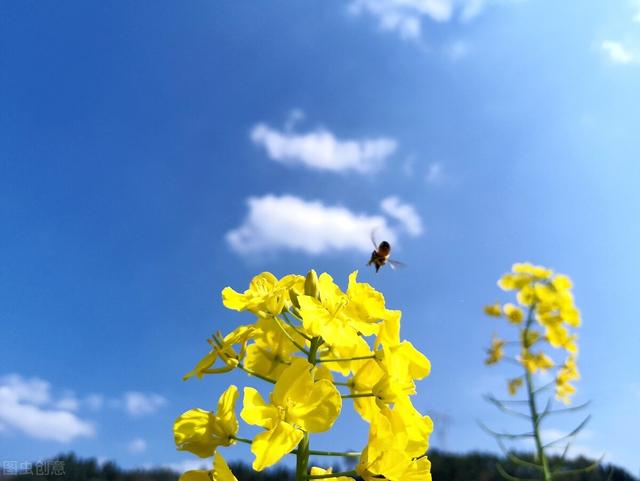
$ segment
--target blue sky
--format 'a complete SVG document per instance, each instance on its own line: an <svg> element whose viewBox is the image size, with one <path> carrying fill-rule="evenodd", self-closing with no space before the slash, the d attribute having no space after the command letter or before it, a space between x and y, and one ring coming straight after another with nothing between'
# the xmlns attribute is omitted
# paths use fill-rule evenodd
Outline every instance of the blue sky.
<svg viewBox="0 0 640 481"><path fill-rule="evenodd" d="M0 353L0 451L7 460L28 461L70 450L132 466L187 463L193 458L174 449L170 425L179 413L192 407L211 407L228 382L245 383L239 375L183 383L180 378L206 352L205 338L214 330L228 331L251 317L224 310L219 293L227 284L242 290L253 275L267 269L278 275L328 270L343 286L352 270L386 294L388 306L404 310L403 333L433 361L433 374L420 384L416 405L437 420L432 445L456 451L497 450L494 442L477 427L476 418L500 428L519 428L481 400L483 392L503 392L509 367L485 368L483 349L500 326L480 313L483 304L503 299L494 282L513 262L526 260L550 266L574 278L576 301L585 318L580 334L578 402L591 399L592 423L576 443L576 453L600 454L638 473L637 443L640 376L638 309L635 304L640 258L637 248L640 159L640 4L626 1L566 3L530 0L478 0L271 2L267 5L229 2L7 1L0 3L0 282L2 341ZM365 267L372 225L394 241L394 254L410 267L376 275ZM348 412L336 428L346 447L359 448L365 441L366 426ZM247 448L226 450L227 459L250 459ZM547 429L567 430L572 423L559 419Z"/></svg>

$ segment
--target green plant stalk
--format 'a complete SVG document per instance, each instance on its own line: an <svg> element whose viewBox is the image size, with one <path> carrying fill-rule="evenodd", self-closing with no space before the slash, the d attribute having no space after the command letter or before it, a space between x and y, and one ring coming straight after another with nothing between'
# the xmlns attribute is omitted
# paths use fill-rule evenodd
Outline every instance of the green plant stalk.
<svg viewBox="0 0 640 481"><path fill-rule="evenodd" d="M296 472L295 481L306 481L307 477L309 457L309 434L305 431L303 437L298 446L296 457ZM316 355L321 343L321 338L317 337L311 338L308 354L308 362L314 366L315 366L317 362Z"/></svg>
<svg viewBox="0 0 640 481"><path fill-rule="evenodd" d="M541 418L536 405L535 391L531 374L525 366L525 379L527 388L528 402L533 427L533 431L537 454L537 456L542 467L544 481L552 481L552 475L540 436L540 420ZM533 321L533 317L535 304L530 307L524 331L524 340L526 350L530 347L526 342L529 330Z"/></svg>

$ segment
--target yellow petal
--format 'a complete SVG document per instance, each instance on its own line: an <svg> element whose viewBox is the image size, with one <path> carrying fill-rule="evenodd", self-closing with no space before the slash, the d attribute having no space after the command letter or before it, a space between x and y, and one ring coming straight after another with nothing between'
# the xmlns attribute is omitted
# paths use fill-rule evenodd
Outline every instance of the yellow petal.
<svg viewBox="0 0 640 481"><path fill-rule="evenodd" d="M218 357L218 352L214 349L204 356L191 371L184 376L183 379L185 381L196 375L198 378L202 378L204 374L203 370L204 371L208 369L214 364Z"/></svg>
<svg viewBox="0 0 640 481"><path fill-rule="evenodd" d="M225 433L229 433L234 435L238 433L239 426L237 418L235 414L235 406L238 396L238 388L234 385L230 385L220 397L218 403L218 410L216 414L216 419L221 426Z"/></svg>
<svg viewBox="0 0 640 481"><path fill-rule="evenodd" d="M402 341L394 350L394 354L401 356L405 359L409 373L413 379L420 380L425 378L430 374L431 366L429 359L422 353L413 346L411 342L407 341Z"/></svg>
<svg viewBox="0 0 640 481"><path fill-rule="evenodd" d="M424 416L414 408L409 398L405 398L398 401L389 415L395 432L401 434L403 444L405 453L412 457L420 456L428 450L429 444L429 437L433 430L433 422L429 416ZM395 439L400 437L396 434Z"/></svg>
<svg viewBox="0 0 640 481"><path fill-rule="evenodd" d="M213 481L238 481L228 466L222 455L216 452L214 460L213 469ZM199 480L192 480L195 481L201 481Z"/></svg>
<svg viewBox="0 0 640 481"><path fill-rule="evenodd" d="M311 373L312 365L302 358L295 358L290 365L282 373L276 384L272 394L272 402L276 405L285 407L289 405L289 399L302 399L308 396L309 392L313 387L313 377Z"/></svg>
<svg viewBox="0 0 640 481"><path fill-rule="evenodd" d="M253 470L260 471L275 464L283 457L297 446L303 437L302 431L285 422L281 421L273 429L264 432L256 436L251 445L251 451L256 457L253 463Z"/></svg>
<svg viewBox="0 0 640 481"><path fill-rule="evenodd" d="M324 432L330 429L340 413L342 405L341 395L332 382L325 380L319 380L313 384L311 391L305 393L304 397L297 400L298 402L289 409L287 414L287 418L308 432Z"/></svg>
<svg viewBox="0 0 640 481"><path fill-rule="evenodd" d="M249 302L246 296L237 292L230 287L225 287L222 292L223 305L229 309L240 311L245 310Z"/></svg>
<svg viewBox="0 0 640 481"><path fill-rule="evenodd" d="M310 473L312 475L321 475L332 474L333 471L332 468L324 469L317 467L312 467ZM342 476L327 478L328 479L336 481L354 481L354 478Z"/></svg>
<svg viewBox="0 0 640 481"><path fill-rule="evenodd" d="M179 481L211 481L210 475L210 471L206 470L191 470L184 473L180 476Z"/></svg>
<svg viewBox="0 0 640 481"><path fill-rule="evenodd" d="M380 327L379 333L373 347L377 349L380 344L389 347L396 345L400 343L400 329L401 311L389 311L389 315L383 322Z"/></svg>
<svg viewBox="0 0 640 481"><path fill-rule="evenodd" d="M288 367L280 353L264 348L257 343L253 343L247 348L244 362L244 366L247 370L272 379L278 379L283 371Z"/></svg>
<svg viewBox="0 0 640 481"><path fill-rule="evenodd" d="M430 473L431 464L427 457L423 456L410 462L405 472L402 477L402 481L432 481L431 471Z"/></svg>
<svg viewBox="0 0 640 481"><path fill-rule="evenodd" d="M244 387L244 393L243 408L241 412L242 419L249 424L253 425L260 426L266 429L270 429L274 427L279 420L279 416L277 408L271 405L267 405L258 391L251 387Z"/></svg>
<svg viewBox="0 0 640 481"><path fill-rule="evenodd" d="M211 435L211 427L215 421L215 417L213 413L200 409L191 409L178 417L174 423L173 427L175 444L178 450L183 450L188 451L202 458L210 457L220 444L219 440L213 439Z"/></svg>

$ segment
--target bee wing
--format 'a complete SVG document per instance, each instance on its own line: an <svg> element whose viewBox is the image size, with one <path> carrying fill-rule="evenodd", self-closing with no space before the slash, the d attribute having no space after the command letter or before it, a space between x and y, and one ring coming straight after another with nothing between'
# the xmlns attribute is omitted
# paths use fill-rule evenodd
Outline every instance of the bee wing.
<svg viewBox="0 0 640 481"><path fill-rule="evenodd" d="M387 261L390 267L395 270L395 269L400 268L406 268L407 266L408 265L402 262L390 259L387 260Z"/></svg>
<svg viewBox="0 0 640 481"><path fill-rule="evenodd" d="M374 247L374 249L378 250L378 245L376 241L375 234L377 228L375 228L371 231L370 236L370 238Z"/></svg>

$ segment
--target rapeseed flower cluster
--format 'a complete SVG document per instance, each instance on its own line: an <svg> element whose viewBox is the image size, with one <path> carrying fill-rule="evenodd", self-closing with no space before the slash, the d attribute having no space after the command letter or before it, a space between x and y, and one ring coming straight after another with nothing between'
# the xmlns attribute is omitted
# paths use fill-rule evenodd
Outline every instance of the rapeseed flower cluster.
<svg viewBox="0 0 640 481"><path fill-rule="evenodd" d="M241 370L273 386L267 398L253 387L244 387L240 418L246 423L263 429L252 439L238 437L239 423L235 408L239 392L233 384L221 395L215 412L198 409L189 410L177 418L174 425L176 448L188 451L202 458L214 457L212 471L187 471L181 481L230 481L235 479L218 450L240 442L250 443L254 455L253 468L260 471L279 462L287 453L297 455L296 481L325 478L347 481L357 475L366 480L410 481L431 479L429 461L426 455L434 423L413 406L411 396L416 394L415 382L429 375L431 366L427 357L400 336L401 311L387 309L383 295L368 284L357 282L357 271L350 275L346 291L341 290L329 274L310 271L307 276L289 275L279 279L267 271L255 276L243 293L228 287L222 291L223 304L229 309L253 314L254 323L239 326L225 336L217 332L208 341L210 349L184 379ZM309 434L330 431L342 411L343 402L353 401L356 410L369 427L368 442L360 453L348 453L315 451L310 449ZM309 455L358 456L359 461L354 471L333 474L330 469L308 466Z"/></svg>
<svg viewBox="0 0 640 481"><path fill-rule="evenodd" d="M580 312L575 305L572 291L572 282L568 276L555 273L550 269L526 263L517 263L512 266L512 270L501 277L498 281L498 286L505 291L515 291L517 304L507 303L503 304L495 303L484 307L486 315L503 318L518 329L518 337L516 341L507 342L495 336L489 349L486 364L494 364L505 358L505 346L516 345L519 352L515 358L508 358L521 364L529 375L539 371L544 372L557 367L555 378L556 397L568 405L575 388L571 383L580 378L576 363L578 351L577 334L572 330L579 327L581 322ZM564 351L567 355L559 366L544 349L549 347ZM523 376L508 380L508 391L514 396L523 382Z"/></svg>

